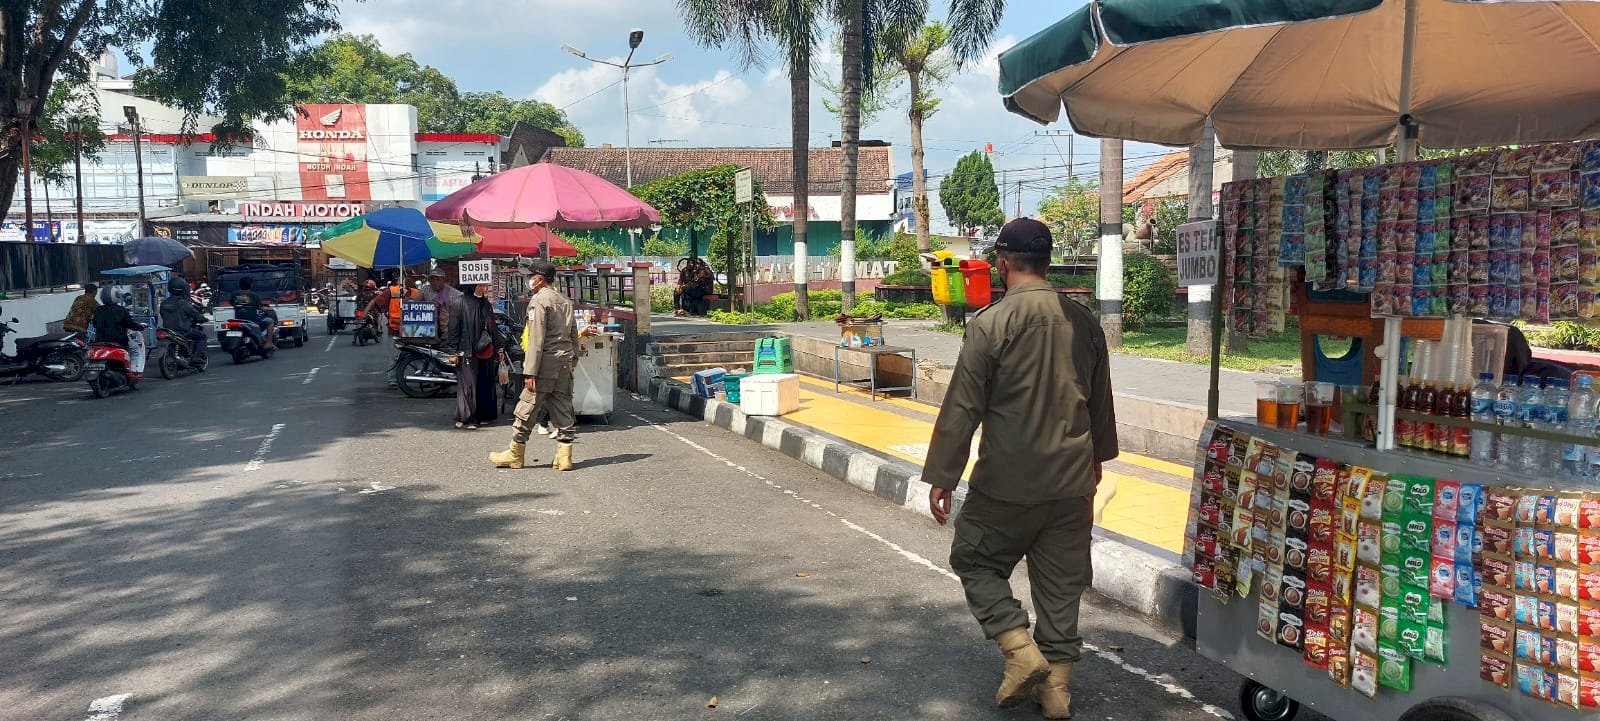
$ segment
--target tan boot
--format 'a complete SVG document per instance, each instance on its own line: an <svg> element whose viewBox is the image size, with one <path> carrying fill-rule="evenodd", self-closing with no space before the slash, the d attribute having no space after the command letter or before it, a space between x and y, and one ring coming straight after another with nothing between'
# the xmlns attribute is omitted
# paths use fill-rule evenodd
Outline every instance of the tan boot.
<svg viewBox="0 0 1600 721"><path fill-rule="evenodd" d="M489 454L489 459L496 468L523 469L525 460L525 444L512 441L506 451Z"/></svg>
<svg viewBox="0 0 1600 721"><path fill-rule="evenodd" d="M1001 633L994 639L1005 657L1004 676L996 694L996 703L1001 708L1012 708L1028 699L1034 687L1050 675L1051 667L1039 650L1025 627L1017 627Z"/></svg>
<svg viewBox="0 0 1600 721"><path fill-rule="evenodd" d="M1048 677L1033 689L1034 699L1041 707L1043 716L1048 719L1071 719L1070 703L1071 697L1069 686L1072 664L1051 662Z"/></svg>
<svg viewBox="0 0 1600 721"><path fill-rule="evenodd" d="M558 443L555 457L552 463L552 468L557 471L569 471L573 469L572 454L572 443Z"/></svg>

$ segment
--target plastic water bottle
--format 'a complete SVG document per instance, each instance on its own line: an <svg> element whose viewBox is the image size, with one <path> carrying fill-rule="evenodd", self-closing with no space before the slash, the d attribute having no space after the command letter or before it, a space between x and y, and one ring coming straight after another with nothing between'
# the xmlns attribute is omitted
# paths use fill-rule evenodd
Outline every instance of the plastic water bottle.
<svg viewBox="0 0 1600 721"><path fill-rule="evenodd" d="M1567 405L1568 415L1568 432L1573 435L1593 439L1596 429L1596 397L1593 390L1593 378L1585 375L1577 377L1577 389L1572 393ZM1563 476L1588 483L1594 481L1589 460L1592 444L1569 443L1563 446Z"/></svg>
<svg viewBox="0 0 1600 721"><path fill-rule="evenodd" d="M1542 430L1565 434L1568 430L1568 404L1570 396L1566 379L1553 378L1548 381L1545 391L1545 409ZM1546 442L1547 457L1547 467L1554 477L1561 477L1564 466L1564 444Z"/></svg>
<svg viewBox="0 0 1600 721"><path fill-rule="evenodd" d="M1479 374L1479 381L1471 390L1471 420L1478 423L1492 424L1496 422L1494 408L1497 390L1493 384L1493 373ZM1476 463L1488 465L1495 461L1495 434L1490 431L1473 430L1471 434L1471 459Z"/></svg>
<svg viewBox="0 0 1600 721"><path fill-rule="evenodd" d="M1494 419L1497 425L1508 427L1519 425L1520 419L1520 395L1519 380L1517 376L1508 374L1504 377L1502 386L1498 389L1493 406ZM1495 450L1495 462L1497 466L1508 469L1515 466L1520 445L1518 437L1503 433L1497 434ZM1593 462L1600 463L1600 458L1596 458Z"/></svg>
<svg viewBox="0 0 1600 721"><path fill-rule="evenodd" d="M1519 426L1526 430L1537 430L1542 428L1545 414L1544 395L1539 375L1523 375L1518 405L1519 415ZM1533 438L1523 438L1519 444L1518 469L1530 473L1539 473L1547 468L1546 442Z"/></svg>

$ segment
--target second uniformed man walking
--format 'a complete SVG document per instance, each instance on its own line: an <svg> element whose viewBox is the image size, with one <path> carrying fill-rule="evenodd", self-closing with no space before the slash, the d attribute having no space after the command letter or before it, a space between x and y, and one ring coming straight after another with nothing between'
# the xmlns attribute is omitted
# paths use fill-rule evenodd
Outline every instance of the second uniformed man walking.
<svg viewBox="0 0 1600 721"><path fill-rule="evenodd" d="M525 356L524 367L525 385L514 412L513 438L507 451L490 454L490 460L497 468L523 468L525 460L525 445L533 431L536 410L545 412L556 433L557 450L552 466L556 471L572 470L572 445L575 439L576 418L573 405L574 370L577 358L577 344L571 302L554 288L556 267L548 261L536 260L532 262L530 283L533 291L528 303L524 338Z"/></svg>
<svg viewBox="0 0 1600 721"><path fill-rule="evenodd" d="M1086 308L1057 294L1045 279L1053 243L1048 227L1025 217L1006 224L997 240L997 269L1007 289L1004 298L972 318L933 433L922 479L931 485L930 506L937 521L944 523L950 514L952 494L967 466L971 441L981 423L982 436L966 502L956 520L949 563L962 582L970 610L1005 657L1004 675L995 698L1000 707L1013 707L1032 697L1048 719L1070 718L1069 675L1083 648L1078 626L1080 599L1092 580L1090 549L1094 498L1102 463L1118 456L1118 445L1105 337L1097 319ZM1029 617L1015 597L1008 579L1022 558L1026 558L1037 626L1029 636Z"/></svg>

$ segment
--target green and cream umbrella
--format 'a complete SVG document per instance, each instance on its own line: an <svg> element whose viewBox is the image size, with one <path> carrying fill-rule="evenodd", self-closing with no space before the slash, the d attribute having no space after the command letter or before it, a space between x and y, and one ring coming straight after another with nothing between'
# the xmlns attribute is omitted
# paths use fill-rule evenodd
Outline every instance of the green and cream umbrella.
<svg viewBox="0 0 1600 721"><path fill-rule="evenodd" d="M1064 110L1073 128L1083 135L1187 146L1199 140L1207 116L1213 121L1218 141L1230 148L1338 149L1380 147L1396 140L1397 127L1414 127L1422 146L1443 148L1559 141L1600 136L1600 3L1454 0L1098 0L1000 54L1000 90L1008 109L1042 123L1055 122Z"/></svg>

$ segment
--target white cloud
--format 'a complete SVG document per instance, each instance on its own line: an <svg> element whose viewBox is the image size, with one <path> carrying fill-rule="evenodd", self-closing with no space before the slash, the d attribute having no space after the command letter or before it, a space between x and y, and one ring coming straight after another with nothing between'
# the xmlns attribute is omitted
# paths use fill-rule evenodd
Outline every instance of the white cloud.
<svg viewBox="0 0 1600 721"><path fill-rule="evenodd" d="M674 2L663 0L640 2L633 0L493 0L370 0L356 3L348 0L341 5L341 21L348 32L377 35L390 52L410 52L419 56L453 52L481 52L484 48L504 43L503 29L514 27L516 44L522 48L558 48L560 44L592 35L599 28L616 34L617 45L625 44L627 32L634 26L676 32L681 26Z"/></svg>

